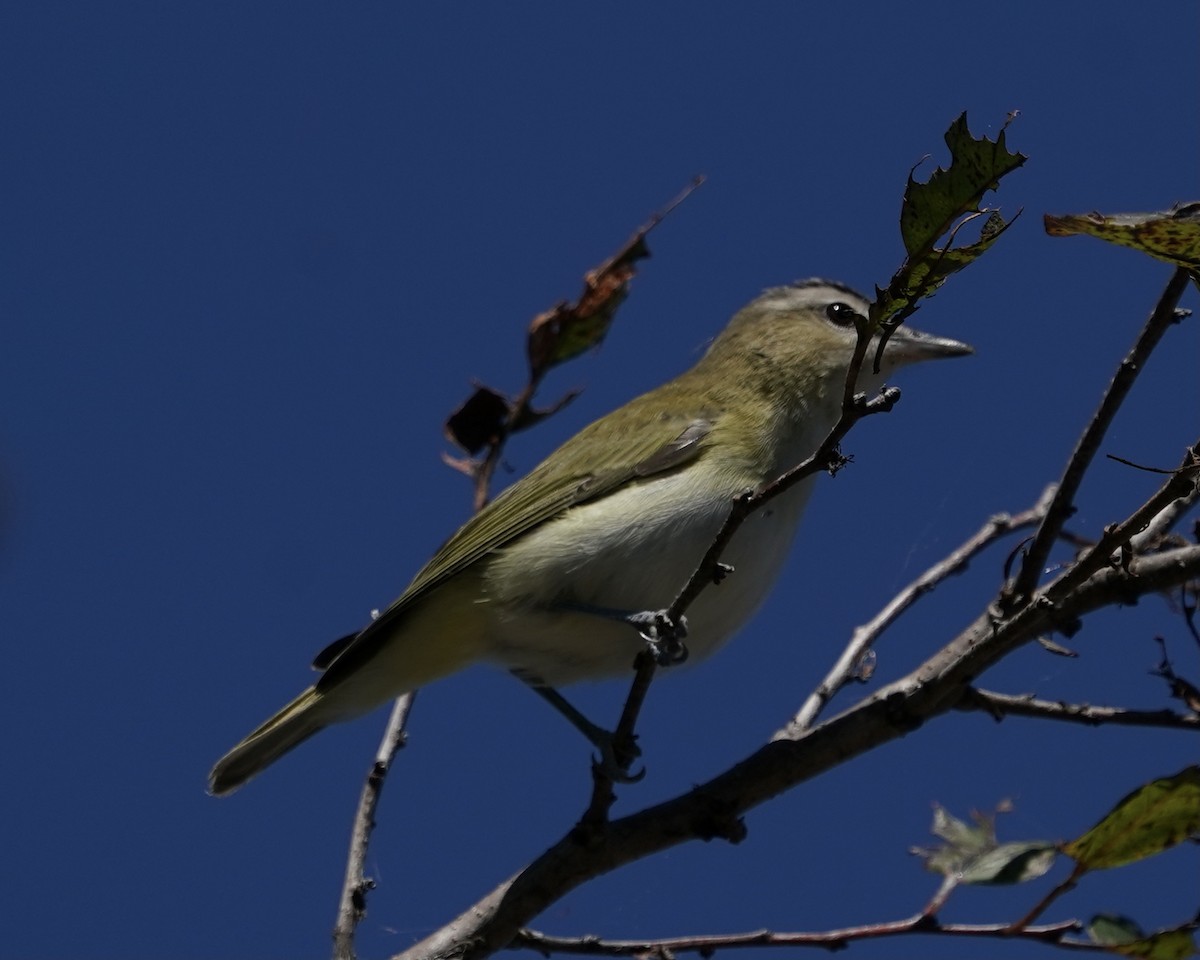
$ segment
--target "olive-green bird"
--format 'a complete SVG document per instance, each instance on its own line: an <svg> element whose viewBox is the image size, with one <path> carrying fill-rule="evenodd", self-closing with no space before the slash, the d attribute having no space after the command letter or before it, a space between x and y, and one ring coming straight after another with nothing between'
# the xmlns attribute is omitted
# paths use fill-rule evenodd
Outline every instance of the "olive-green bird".
<svg viewBox="0 0 1200 960"><path fill-rule="evenodd" d="M461 527L434 555L399 598L359 632L330 646L316 658L321 678L222 757L210 774L211 793L227 794L315 733L480 660L499 663L546 692L569 682L629 673L653 612L670 603L712 541L737 495L769 481L812 454L839 418L845 379L856 340L856 317L865 316L869 302L838 282L809 280L768 290L737 313L694 367L586 427ZM741 627L766 597L785 560L814 479L808 478L768 504L742 525L721 559L735 570L719 587L703 592L688 612L687 647L694 660L709 654ZM859 389L875 390L890 371L918 361L969 354L969 345L901 326L885 346L880 374L863 369Z"/></svg>

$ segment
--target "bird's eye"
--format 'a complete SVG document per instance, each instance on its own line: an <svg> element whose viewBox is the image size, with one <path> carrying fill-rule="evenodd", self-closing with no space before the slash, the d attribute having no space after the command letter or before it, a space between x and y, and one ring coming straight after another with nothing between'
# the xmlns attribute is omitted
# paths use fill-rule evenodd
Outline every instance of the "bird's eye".
<svg viewBox="0 0 1200 960"><path fill-rule="evenodd" d="M837 326L846 327L854 326L859 315L854 309L844 302L833 302L826 307L826 317Z"/></svg>

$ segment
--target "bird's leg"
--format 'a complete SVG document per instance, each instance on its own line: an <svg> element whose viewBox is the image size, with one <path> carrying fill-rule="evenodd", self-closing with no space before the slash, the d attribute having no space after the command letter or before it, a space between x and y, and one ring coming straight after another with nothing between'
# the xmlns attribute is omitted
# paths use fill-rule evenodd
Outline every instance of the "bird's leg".
<svg viewBox="0 0 1200 960"><path fill-rule="evenodd" d="M663 667L680 664L688 659L688 651L683 642L688 633L686 616L673 616L668 608L625 615L615 611L596 611L602 614L622 620L638 629L657 665ZM719 584L735 569L729 564L717 562L712 570L712 583Z"/></svg>
<svg viewBox="0 0 1200 960"><path fill-rule="evenodd" d="M599 750L601 770L615 783L636 783L645 776L645 768L635 773L630 773L629 769L634 760L642 754L633 737L620 737L592 722L555 689L514 670L513 674L523 681L561 714Z"/></svg>

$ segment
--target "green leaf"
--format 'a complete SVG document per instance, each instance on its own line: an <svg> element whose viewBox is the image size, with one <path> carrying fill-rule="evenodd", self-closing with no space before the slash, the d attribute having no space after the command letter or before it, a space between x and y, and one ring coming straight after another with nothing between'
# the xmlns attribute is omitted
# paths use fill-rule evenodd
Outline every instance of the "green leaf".
<svg viewBox="0 0 1200 960"><path fill-rule="evenodd" d="M1105 869L1119 866L1152 856L1200 832L1200 766L1190 766L1174 776L1155 780L1127 795L1100 821L1082 836L1064 846L1063 851L1087 869Z"/></svg>
<svg viewBox="0 0 1200 960"><path fill-rule="evenodd" d="M962 883L978 885L1008 885L1032 880L1045 874L1052 864L1057 852L1055 845L1042 841L996 843L993 818L974 814L975 825L971 825L952 816L942 806L936 806L931 832L947 842L933 849L916 848L913 852L924 858L926 869L951 877Z"/></svg>
<svg viewBox="0 0 1200 960"><path fill-rule="evenodd" d="M998 189L1000 179L1022 165L1028 157L1008 150L1005 141L1006 122L995 141L970 136L965 112L954 121L944 136L952 158L947 168L937 167L926 182L918 182L910 170L900 217L901 235L908 256L884 289L876 286L876 298L870 313L871 322L883 328L883 338L876 356L876 366L890 332L917 309L920 299L932 295L947 278L980 257L1017 217L1005 221L996 210L981 210L979 205L986 191ZM987 213L976 241L955 248L956 234L968 223ZM937 244L948 234L941 247Z"/></svg>
<svg viewBox="0 0 1200 960"><path fill-rule="evenodd" d="M1004 141L1007 122L995 141L971 137L965 111L951 125L943 137L952 157L947 168L936 168L926 183L918 182L910 171L900 218L902 239L910 257L919 258L925 256L960 217L969 212L977 212L984 193L988 190L998 190L1000 178L1021 166L1027 158L1008 151Z"/></svg>
<svg viewBox="0 0 1200 960"><path fill-rule="evenodd" d="M1095 212L1088 214L1044 215L1044 225L1048 236L1059 237L1084 234L1094 236L1104 241L1137 249L1152 257L1193 270L1200 269L1200 202L1191 202L1163 212L1107 215Z"/></svg>
<svg viewBox="0 0 1200 960"><path fill-rule="evenodd" d="M1099 914L1092 917L1086 928L1089 938L1095 943L1108 946L1128 944L1142 939L1146 936L1140 926L1129 917L1111 914Z"/></svg>
<svg viewBox="0 0 1200 960"><path fill-rule="evenodd" d="M1148 960L1179 960L1196 955L1197 949L1194 937L1194 922L1147 936L1136 923L1127 917L1111 915L1097 915L1087 924L1087 933L1094 943L1111 948L1113 952L1125 956L1144 958Z"/></svg>
<svg viewBox="0 0 1200 960"><path fill-rule="evenodd" d="M1037 841L1001 843L993 850L982 853L964 866L960 878L963 883L979 885L1008 885L1030 881L1044 875L1052 867L1058 849L1052 844Z"/></svg>

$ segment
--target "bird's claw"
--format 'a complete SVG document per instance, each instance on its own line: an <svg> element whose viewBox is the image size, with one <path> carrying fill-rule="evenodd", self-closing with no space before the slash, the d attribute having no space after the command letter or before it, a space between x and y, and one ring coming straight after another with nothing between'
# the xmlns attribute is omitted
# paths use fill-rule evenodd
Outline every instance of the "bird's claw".
<svg viewBox="0 0 1200 960"><path fill-rule="evenodd" d="M636 772L632 772L628 769L635 759L641 756L641 751L635 741L635 737L622 738L626 741L618 747L616 735L604 731L604 734L593 741L600 751L600 758L593 757L593 767L613 783L630 784L639 782L647 775L645 766Z"/></svg>
<svg viewBox="0 0 1200 960"><path fill-rule="evenodd" d="M686 617L680 616L677 620L672 618L666 609L633 614L628 617L628 622L638 630L659 667L680 664L687 660L689 654L687 648L682 641L688 634Z"/></svg>

